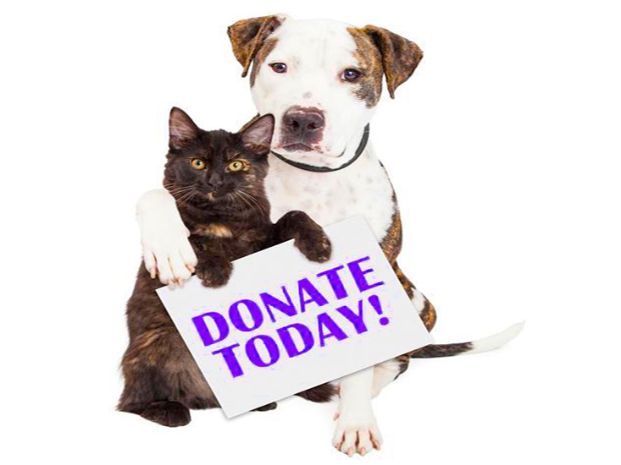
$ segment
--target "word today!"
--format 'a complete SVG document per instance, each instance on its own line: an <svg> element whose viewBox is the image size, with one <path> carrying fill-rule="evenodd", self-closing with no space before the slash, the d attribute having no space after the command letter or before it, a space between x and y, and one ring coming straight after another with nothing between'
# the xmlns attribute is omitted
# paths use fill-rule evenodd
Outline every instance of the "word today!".
<svg viewBox="0 0 621 465"><path fill-rule="evenodd" d="M333 254L328 263L309 262L289 241L235 261L232 275L227 285L221 288L205 288L195 276L182 287L173 289L164 287L157 290L159 296L227 416L236 415L354 372L431 343L431 338L377 242L375 236L362 217L355 217L324 228L332 241Z"/></svg>

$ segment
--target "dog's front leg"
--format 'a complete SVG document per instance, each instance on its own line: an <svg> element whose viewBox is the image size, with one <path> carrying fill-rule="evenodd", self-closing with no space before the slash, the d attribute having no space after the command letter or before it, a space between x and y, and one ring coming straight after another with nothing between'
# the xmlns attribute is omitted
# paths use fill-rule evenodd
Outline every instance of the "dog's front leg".
<svg viewBox="0 0 621 465"><path fill-rule="evenodd" d="M372 408L371 401L373 386L374 367L370 367L343 378L340 381L338 410L336 416L336 427L333 439L333 445L342 452L350 456L357 452L363 456L374 448L379 449L382 441Z"/></svg>
<svg viewBox="0 0 621 465"><path fill-rule="evenodd" d="M137 206L137 215L142 241L144 263L152 278L158 277L163 284L180 283L189 278L197 262L196 256L188 238L190 233L183 223L177 208L175 200L169 192L163 189L157 189L145 193L139 200Z"/></svg>

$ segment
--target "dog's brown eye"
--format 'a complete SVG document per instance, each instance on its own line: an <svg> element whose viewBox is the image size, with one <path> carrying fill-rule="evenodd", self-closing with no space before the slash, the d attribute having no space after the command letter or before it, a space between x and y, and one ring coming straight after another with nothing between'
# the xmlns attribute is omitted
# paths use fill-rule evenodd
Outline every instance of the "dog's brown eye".
<svg viewBox="0 0 621 465"><path fill-rule="evenodd" d="M341 79L348 82L355 82L362 76L361 72L357 70L352 68L348 68L343 71L341 75Z"/></svg>
<svg viewBox="0 0 621 465"><path fill-rule="evenodd" d="M206 168L206 164L203 160L198 158L195 158L191 160L191 165L194 169L199 170L203 170Z"/></svg>
<svg viewBox="0 0 621 465"><path fill-rule="evenodd" d="M275 73L285 73L287 70L287 65L284 63L279 62L275 63L272 63L269 65Z"/></svg>

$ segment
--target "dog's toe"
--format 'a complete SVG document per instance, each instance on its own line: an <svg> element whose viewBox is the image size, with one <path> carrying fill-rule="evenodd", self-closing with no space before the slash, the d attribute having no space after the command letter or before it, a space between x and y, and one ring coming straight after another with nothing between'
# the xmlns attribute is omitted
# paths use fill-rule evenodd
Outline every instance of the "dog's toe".
<svg viewBox="0 0 621 465"><path fill-rule="evenodd" d="M342 415L338 416L335 432L333 438L333 446L341 452L351 456L357 453L361 455L366 454L374 449L380 449L382 441L377 424L372 414L368 415L363 415L358 418L348 418Z"/></svg>

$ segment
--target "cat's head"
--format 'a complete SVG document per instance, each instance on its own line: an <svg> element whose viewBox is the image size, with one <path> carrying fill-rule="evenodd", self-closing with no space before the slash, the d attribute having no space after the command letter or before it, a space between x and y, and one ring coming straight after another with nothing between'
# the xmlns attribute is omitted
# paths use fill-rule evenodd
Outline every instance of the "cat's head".
<svg viewBox="0 0 621 465"><path fill-rule="evenodd" d="M199 128L183 110L175 107L170 111L169 124L169 150L165 173L164 185L179 203L202 206L208 204L243 205L248 203L248 197L264 197L263 183L268 167L267 156L269 152L274 126L274 118L270 114L251 120L239 133L231 133L223 130L205 131Z"/></svg>

